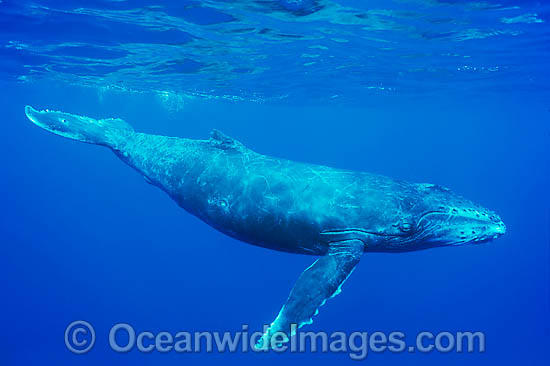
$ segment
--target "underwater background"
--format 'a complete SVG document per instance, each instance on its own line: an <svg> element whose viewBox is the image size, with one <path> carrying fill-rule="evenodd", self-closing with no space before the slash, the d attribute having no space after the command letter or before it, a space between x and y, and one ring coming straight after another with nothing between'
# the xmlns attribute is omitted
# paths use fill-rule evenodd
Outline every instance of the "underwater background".
<svg viewBox="0 0 550 366"><path fill-rule="evenodd" d="M141 132L204 139L214 127L262 154L341 168L378 173L402 180L441 184L499 214L507 226L507 234L491 243L398 254L366 253L338 297L329 301L306 331L403 331L410 343L420 331L484 331L486 338L485 353L370 353L364 362L375 365L510 365L547 365L550 359L550 207L549 203L550 77L550 5L546 1L494 0L485 1L429 0L131 1L55 1L1 0L0 5L0 83L2 190L0 277L0 365L138 365L223 364L254 365L354 363L346 353L139 353L118 354L108 347L108 331L115 323L129 323L138 331L239 331L244 323L256 331L275 317L298 276L316 257L275 252L242 243L221 234L179 208L166 194L150 185L106 149L56 137L29 123L23 107L48 108L98 118L121 117ZM84 356L68 352L64 342L65 327L74 320L85 320L94 325L98 337L94 348Z"/></svg>

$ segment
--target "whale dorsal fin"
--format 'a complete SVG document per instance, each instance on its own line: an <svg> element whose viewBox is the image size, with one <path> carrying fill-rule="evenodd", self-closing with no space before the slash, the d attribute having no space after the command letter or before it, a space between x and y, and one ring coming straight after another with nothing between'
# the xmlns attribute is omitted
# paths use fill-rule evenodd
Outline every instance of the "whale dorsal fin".
<svg viewBox="0 0 550 366"><path fill-rule="evenodd" d="M217 129L213 129L210 134L210 142L218 148L226 150L234 149L232 150L243 151L247 149L242 143L231 137L226 135Z"/></svg>

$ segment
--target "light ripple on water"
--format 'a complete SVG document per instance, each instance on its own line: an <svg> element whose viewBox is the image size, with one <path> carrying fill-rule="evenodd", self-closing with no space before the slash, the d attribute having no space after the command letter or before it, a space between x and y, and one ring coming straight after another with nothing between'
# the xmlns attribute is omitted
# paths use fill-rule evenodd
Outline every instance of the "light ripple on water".
<svg viewBox="0 0 550 366"><path fill-rule="evenodd" d="M330 1L326 0L232 1L99 1L85 3L68 1L0 1L0 19L3 24L0 36L1 77L28 80L50 78L77 84L142 91L158 91L180 95L262 101L287 97L301 100L359 100L370 93L409 93L436 92L454 89L501 90L508 88L547 88L540 74L547 72L541 63L525 64L526 59L548 59L548 24L540 14L548 13L549 6L506 1L500 3L451 0L410 0Z"/></svg>

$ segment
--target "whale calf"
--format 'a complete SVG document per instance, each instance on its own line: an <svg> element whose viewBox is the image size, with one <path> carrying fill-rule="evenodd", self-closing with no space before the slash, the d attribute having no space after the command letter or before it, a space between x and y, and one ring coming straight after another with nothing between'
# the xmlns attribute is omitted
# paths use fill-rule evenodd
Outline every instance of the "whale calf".
<svg viewBox="0 0 550 366"><path fill-rule="evenodd" d="M321 256L301 274L281 310L258 343L258 347L273 347L288 340L297 328L310 323L326 300L338 294L342 285L355 268L364 252L402 252L468 243L484 243L505 233L506 227L498 215L438 185L410 183L370 173L345 170L275 158L254 152L238 141L214 129L207 141L139 133L122 119L97 119L56 111L38 111L28 105L25 109L27 117L35 124L52 133L72 139L109 148L121 159L144 176L147 181L163 190L183 208L216 229L236 239L258 246L286 252Z"/></svg>

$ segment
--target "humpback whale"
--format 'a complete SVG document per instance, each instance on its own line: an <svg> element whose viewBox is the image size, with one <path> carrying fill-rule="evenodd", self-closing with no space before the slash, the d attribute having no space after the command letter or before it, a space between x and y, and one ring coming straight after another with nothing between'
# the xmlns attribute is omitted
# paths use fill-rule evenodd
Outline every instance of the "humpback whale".
<svg viewBox="0 0 550 366"><path fill-rule="evenodd" d="M50 132L68 138L109 148L122 160L143 175L147 181L163 190L184 209L229 236L247 243L279 251L320 256L317 260L299 276L284 305L259 342L258 347L274 347L287 340L299 327L310 323L326 300L340 293L341 286L350 275L365 252L403 252L438 247L487 242L505 233L506 227L498 215L454 193L447 188L433 184L405 182L370 173L345 170L275 158L255 152L236 140L215 129L206 141L139 133L121 118L97 119L56 111L39 111L26 105L25 113L33 123Z"/></svg>

